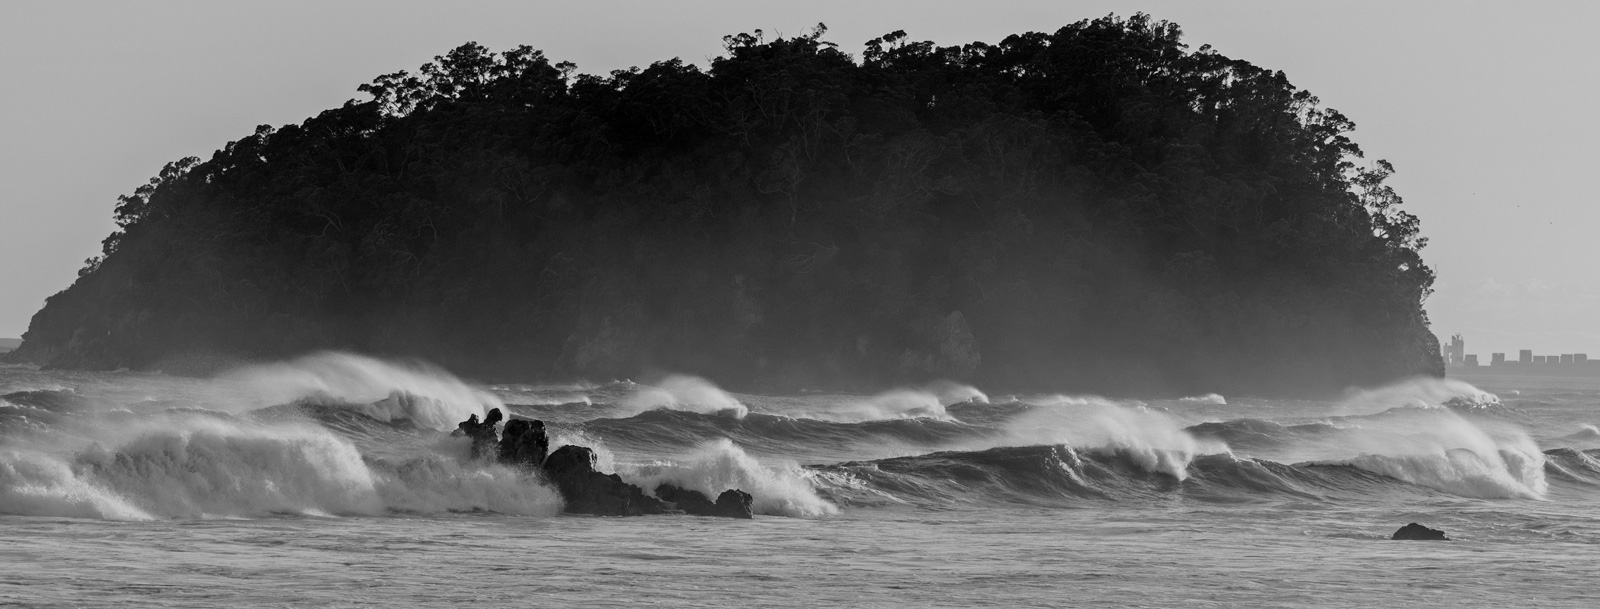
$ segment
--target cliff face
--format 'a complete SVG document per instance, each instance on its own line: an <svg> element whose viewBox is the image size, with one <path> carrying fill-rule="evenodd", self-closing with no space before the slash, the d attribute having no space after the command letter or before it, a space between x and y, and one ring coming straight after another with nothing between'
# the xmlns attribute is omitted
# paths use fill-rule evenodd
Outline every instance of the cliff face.
<svg viewBox="0 0 1600 609"><path fill-rule="evenodd" d="M47 302L12 358L65 367L181 369L217 358L270 358L326 347L419 356L481 378L613 377L668 370L703 374L733 386L777 388L868 386L943 376L1021 390L1319 392L1443 370L1421 305L1434 276L1418 256L1417 219L1400 211L1385 162L1361 169L1350 122L1274 72L1181 44L1177 27L1136 15L953 48L909 41L899 32L870 42L858 62L813 34L771 41L740 34L707 71L673 60L604 77L580 76L525 47L498 55L466 44L413 74L388 74L360 88L371 97L276 130L265 126L210 158L178 161L117 205L119 227L73 285Z"/></svg>

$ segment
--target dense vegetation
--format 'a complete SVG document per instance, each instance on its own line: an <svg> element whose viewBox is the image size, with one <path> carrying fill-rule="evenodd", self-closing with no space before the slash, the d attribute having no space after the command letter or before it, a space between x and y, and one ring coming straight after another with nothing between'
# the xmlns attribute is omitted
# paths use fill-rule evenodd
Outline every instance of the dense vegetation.
<svg viewBox="0 0 1600 609"><path fill-rule="evenodd" d="M1347 136L1354 124L1275 72L1182 43L1178 26L1139 16L1093 20L988 44L941 47L896 32L869 42L858 60L824 40L821 26L803 36L766 41L760 32L726 37L726 53L704 69L673 59L604 76L582 75L526 46L498 54L467 43L414 73L388 74L359 89L370 97L278 129L265 126L211 156L177 161L116 206L117 231L70 288L47 300L14 358L68 368L168 368L193 353L267 359L325 347L423 357L479 378L613 377L681 370L744 388L862 387L944 376L1021 390L1318 392L1443 369L1422 306L1434 276L1420 258L1417 218L1398 210L1386 163L1358 164L1362 152Z"/></svg>

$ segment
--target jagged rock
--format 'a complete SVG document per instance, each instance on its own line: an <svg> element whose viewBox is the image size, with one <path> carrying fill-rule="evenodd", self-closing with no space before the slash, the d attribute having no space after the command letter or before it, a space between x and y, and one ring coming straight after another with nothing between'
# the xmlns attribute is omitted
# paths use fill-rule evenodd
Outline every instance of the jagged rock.
<svg viewBox="0 0 1600 609"><path fill-rule="evenodd" d="M1395 532L1391 538L1393 540L1439 540L1450 541L1443 531L1429 528L1414 522L1402 527Z"/></svg>
<svg viewBox="0 0 1600 609"><path fill-rule="evenodd" d="M507 420L503 433L497 435L495 425L503 418L499 409L492 409L481 423L475 414L460 424L452 435L466 435L473 439L473 458L497 458L502 463L542 468L547 478L557 486L565 501L564 512L608 516L629 516L667 513L670 507L694 515L752 519L752 496L737 489L725 490L714 503L703 493L667 484L658 486L655 498L645 494L639 487L625 482L616 474L602 474L595 469L596 459L593 449L568 444L548 453L549 441L543 421L528 419Z"/></svg>
<svg viewBox="0 0 1600 609"><path fill-rule="evenodd" d="M551 453L544 461L544 471L561 492L566 503L564 512L605 516L628 516L666 513L666 506L661 500L644 494L639 487L624 482L615 474L602 474L595 470L595 455L588 447L566 445Z"/></svg>
<svg viewBox="0 0 1600 609"><path fill-rule="evenodd" d="M737 489L727 489L717 498L716 505L719 515L734 518L753 519L752 507L753 498L750 494Z"/></svg>
<svg viewBox="0 0 1600 609"><path fill-rule="evenodd" d="M497 408L493 408L488 414L483 421L479 422L475 414L470 416L468 420L460 423L457 430L451 435L465 435L472 438L471 456L475 459L494 458L500 451L499 440L496 425L502 418L502 412Z"/></svg>
<svg viewBox="0 0 1600 609"><path fill-rule="evenodd" d="M543 421L524 419L511 419L506 422L500 440L498 456L502 463L536 467L544 462L548 452L548 439Z"/></svg>

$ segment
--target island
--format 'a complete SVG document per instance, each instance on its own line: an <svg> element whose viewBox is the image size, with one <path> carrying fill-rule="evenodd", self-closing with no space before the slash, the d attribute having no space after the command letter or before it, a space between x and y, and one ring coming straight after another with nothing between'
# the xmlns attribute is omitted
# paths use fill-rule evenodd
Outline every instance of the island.
<svg viewBox="0 0 1600 609"><path fill-rule="evenodd" d="M625 378L653 371L692 372L744 390L855 389L945 378L1013 390L1172 393L1321 394L1444 370L1423 306L1435 276L1420 256L1419 223L1388 184L1391 164L1364 160L1348 119L1274 70L1183 43L1179 26L1141 14L1090 20L988 42L943 47L896 31L871 40L855 55L827 39L824 25L790 38L749 32L723 38L725 52L702 67L676 58L594 76L527 46L496 52L468 42L414 71L385 74L358 88L363 96L294 125L262 126L204 159L177 160L115 204L116 229L69 287L48 299L8 361L76 369L144 369L187 374L329 348L424 359L477 379Z"/></svg>

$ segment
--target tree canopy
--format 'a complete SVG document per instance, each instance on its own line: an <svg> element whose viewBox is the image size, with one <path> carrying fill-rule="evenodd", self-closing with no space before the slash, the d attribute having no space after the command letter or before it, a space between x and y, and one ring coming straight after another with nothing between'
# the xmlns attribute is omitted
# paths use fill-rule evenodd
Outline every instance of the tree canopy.
<svg viewBox="0 0 1600 609"><path fill-rule="evenodd" d="M1355 125L1277 72L1182 43L1179 26L1140 15L1081 21L1056 30L944 48L897 31L869 41L857 59L824 39L825 28L770 41L760 32L724 37L726 52L703 68L674 59L602 75L581 74L527 46L499 53L468 42L416 71L383 75L358 90L366 95L293 126L263 127L211 155L176 161L114 208L118 227L71 287L46 301L13 358L70 368L171 368L191 353L269 359L327 347L416 356L486 379L613 378L657 371L691 371L737 387L865 387L944 376L1019 390L1321 392L1443 370L1423 306L1435 275L1421 260L1417 218L1401 210L1387 162L1366 163L1349 134Z"/></svg>

